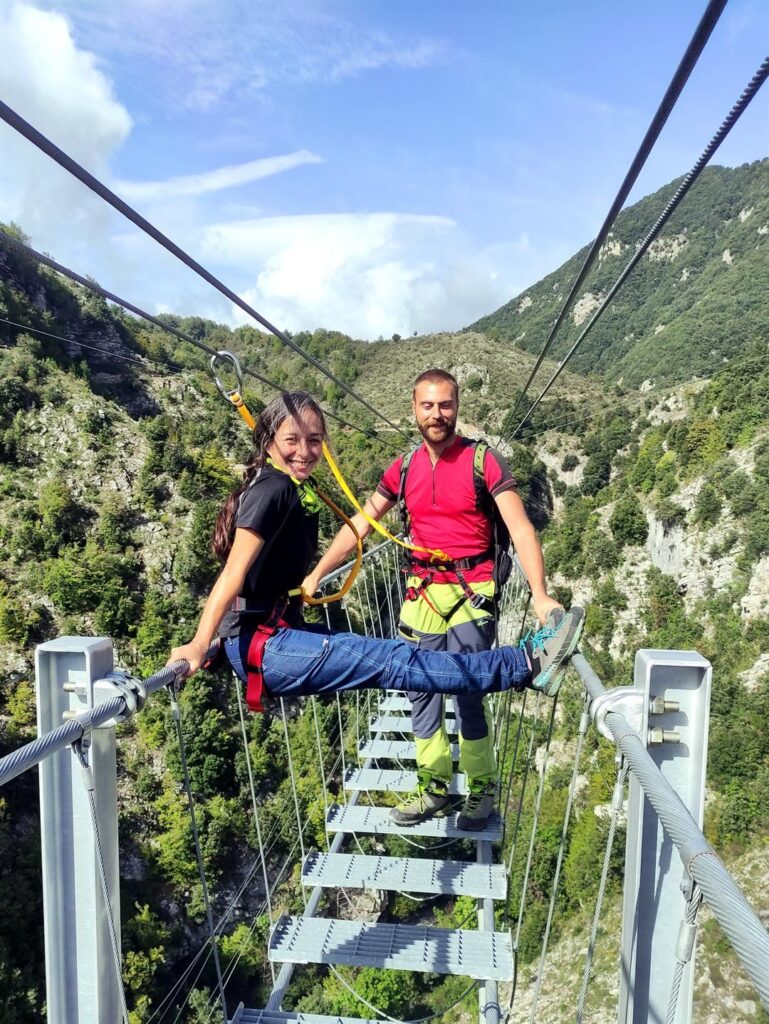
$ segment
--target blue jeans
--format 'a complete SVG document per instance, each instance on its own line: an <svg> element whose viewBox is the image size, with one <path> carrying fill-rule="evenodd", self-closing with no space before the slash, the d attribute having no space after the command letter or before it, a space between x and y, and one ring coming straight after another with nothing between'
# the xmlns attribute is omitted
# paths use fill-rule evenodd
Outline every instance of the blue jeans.
<svg viewBox="0 0 769 1024"><path fill-rule="evenodd" d="M532 676L526 654L519 647L506 647L470 654L428 651L402 640L379 640L351 633L329 633L309 630L281 629L266 642L263 669L265 686L271 696L302 696L347 690L386 689L445 694L483 694L511 689L522 689ZM245 682L246 678L245 664L251 634L225 639L225 652L235 673Z"/></svg>

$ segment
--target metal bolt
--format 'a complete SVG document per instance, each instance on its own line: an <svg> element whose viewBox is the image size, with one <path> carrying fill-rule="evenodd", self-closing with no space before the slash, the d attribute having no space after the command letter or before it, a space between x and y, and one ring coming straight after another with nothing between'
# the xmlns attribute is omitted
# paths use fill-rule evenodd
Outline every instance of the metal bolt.
<svg viewBox="0 0 769 1024"><path fill-rule="evenodd" d="M666 699L661 697L652 697L650 703L650 714L657 715L669 712L678 712L680 709L680 702Z"/></svg>
<svg viewBox="0 0 769 1024"><path fill-rule="evenodd" d="M678 743L681 741L680 732L673 730L666 730L656 727L648 730L648 745L656 745L664 743Z"/></svg>

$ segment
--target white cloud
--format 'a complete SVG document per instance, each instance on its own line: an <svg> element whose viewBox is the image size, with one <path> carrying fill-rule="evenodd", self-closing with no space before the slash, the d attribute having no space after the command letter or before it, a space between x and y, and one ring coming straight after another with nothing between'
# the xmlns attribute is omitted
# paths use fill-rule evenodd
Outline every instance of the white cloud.
<svg viewBox="0 0 769 1024"><path fill-rule="evenodd" d="M99 69L94 55L75 47L69 25L61 15L44 12L19 1L0 8L0 94L12 108L97 175L105 174L111 156L127 137L133 124L129 112L115 99L110 81ZM87 238L103 231L110 214L84 187L5 124L0 125L0 146L4 155L0 169L0 219L17 221L32 235L42 232L48 241L72 232Z"/></svg>
<svg viewBox="0 0 769 1024"><path fill-rule="evenodd" d="M260 159L241 164L226 166L204 173L174 177L163 181L147 182L119 181L115 182L115 189L124 197L131 200L164 201L187 197L193 197L256 181L304 165L322 162L322 158L306 150Z"/></svg>
<svg viewBox="0 0 769 1024"><path fill-rule="evenodd" d="M509 275L497 264L502 252L474 253L454 221L443 217L384 212L368 214L337 214L253 220L213 225L203 233L204 259L243 275L243 267L254 266L251 282L241 293L251 305L277 325L293 330L325 326L364 338L459 328L509 298ZM237 322L247 322L248 318L237 309L234 314Z"/></svg>
<svg viewBox="0 0 769 1024"><path fill-rule="evenodd" d="M89 44L100 52L147 60L147 66L161 83L166 100L181 109L207 111L236 94L251 94L275 85L333 82L383 68L415 69L446 62L451 50L445 39L379 31L355 21L355 11L344 16L335 12L325 0L292 0L291 4L271 2L233 4L213 3L208 0L124 0L119 3L107 3L103 0L40 0L68 10Z"/></svg>

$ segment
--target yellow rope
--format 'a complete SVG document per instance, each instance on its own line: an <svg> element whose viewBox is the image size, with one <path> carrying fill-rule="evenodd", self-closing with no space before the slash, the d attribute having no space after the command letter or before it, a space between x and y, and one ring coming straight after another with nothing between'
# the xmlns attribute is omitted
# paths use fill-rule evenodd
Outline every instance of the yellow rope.
<svg viewBox="0 0 769 1024"><path fill-rule="evenodd" d="M428 548L412 544L395 536L385 527L365 511L356 498L337 465L325 440L323 446L323 453L330 468L341 489L353 506L376 531L389 540L408 550L429 554L431 562L447 562L452 561L451 556L440 550Z"/></svg>

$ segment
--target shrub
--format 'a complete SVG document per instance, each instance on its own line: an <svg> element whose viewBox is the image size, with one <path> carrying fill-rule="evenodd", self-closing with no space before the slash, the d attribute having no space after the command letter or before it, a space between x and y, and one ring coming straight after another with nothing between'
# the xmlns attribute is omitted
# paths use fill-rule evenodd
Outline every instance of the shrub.
<svg viewBox="0 0 769 1024"><path fill-rule="evenodd" d="M717 522L722 509L722 503L715 489L711 484L706 482L702 486L699 491L695 502L694 517L696 523L702 526L711 526Z"/></svg>
<svg viewBox="0 0 769 1024"><path fill-rule="evenodd" d="M564 458L561 465L561 472L570 472L577 468L579 461L578 457L572 453L568 453Z"/></svg>
<svg viewBox="0 0 769 1024"><path fill-rule="evenodd" d="M609 519L609 526L616 540L621 546L639 544L643 544L648 534L648 526L646 517L637 498L631 491L627 491L616 503Z"/></svg>

